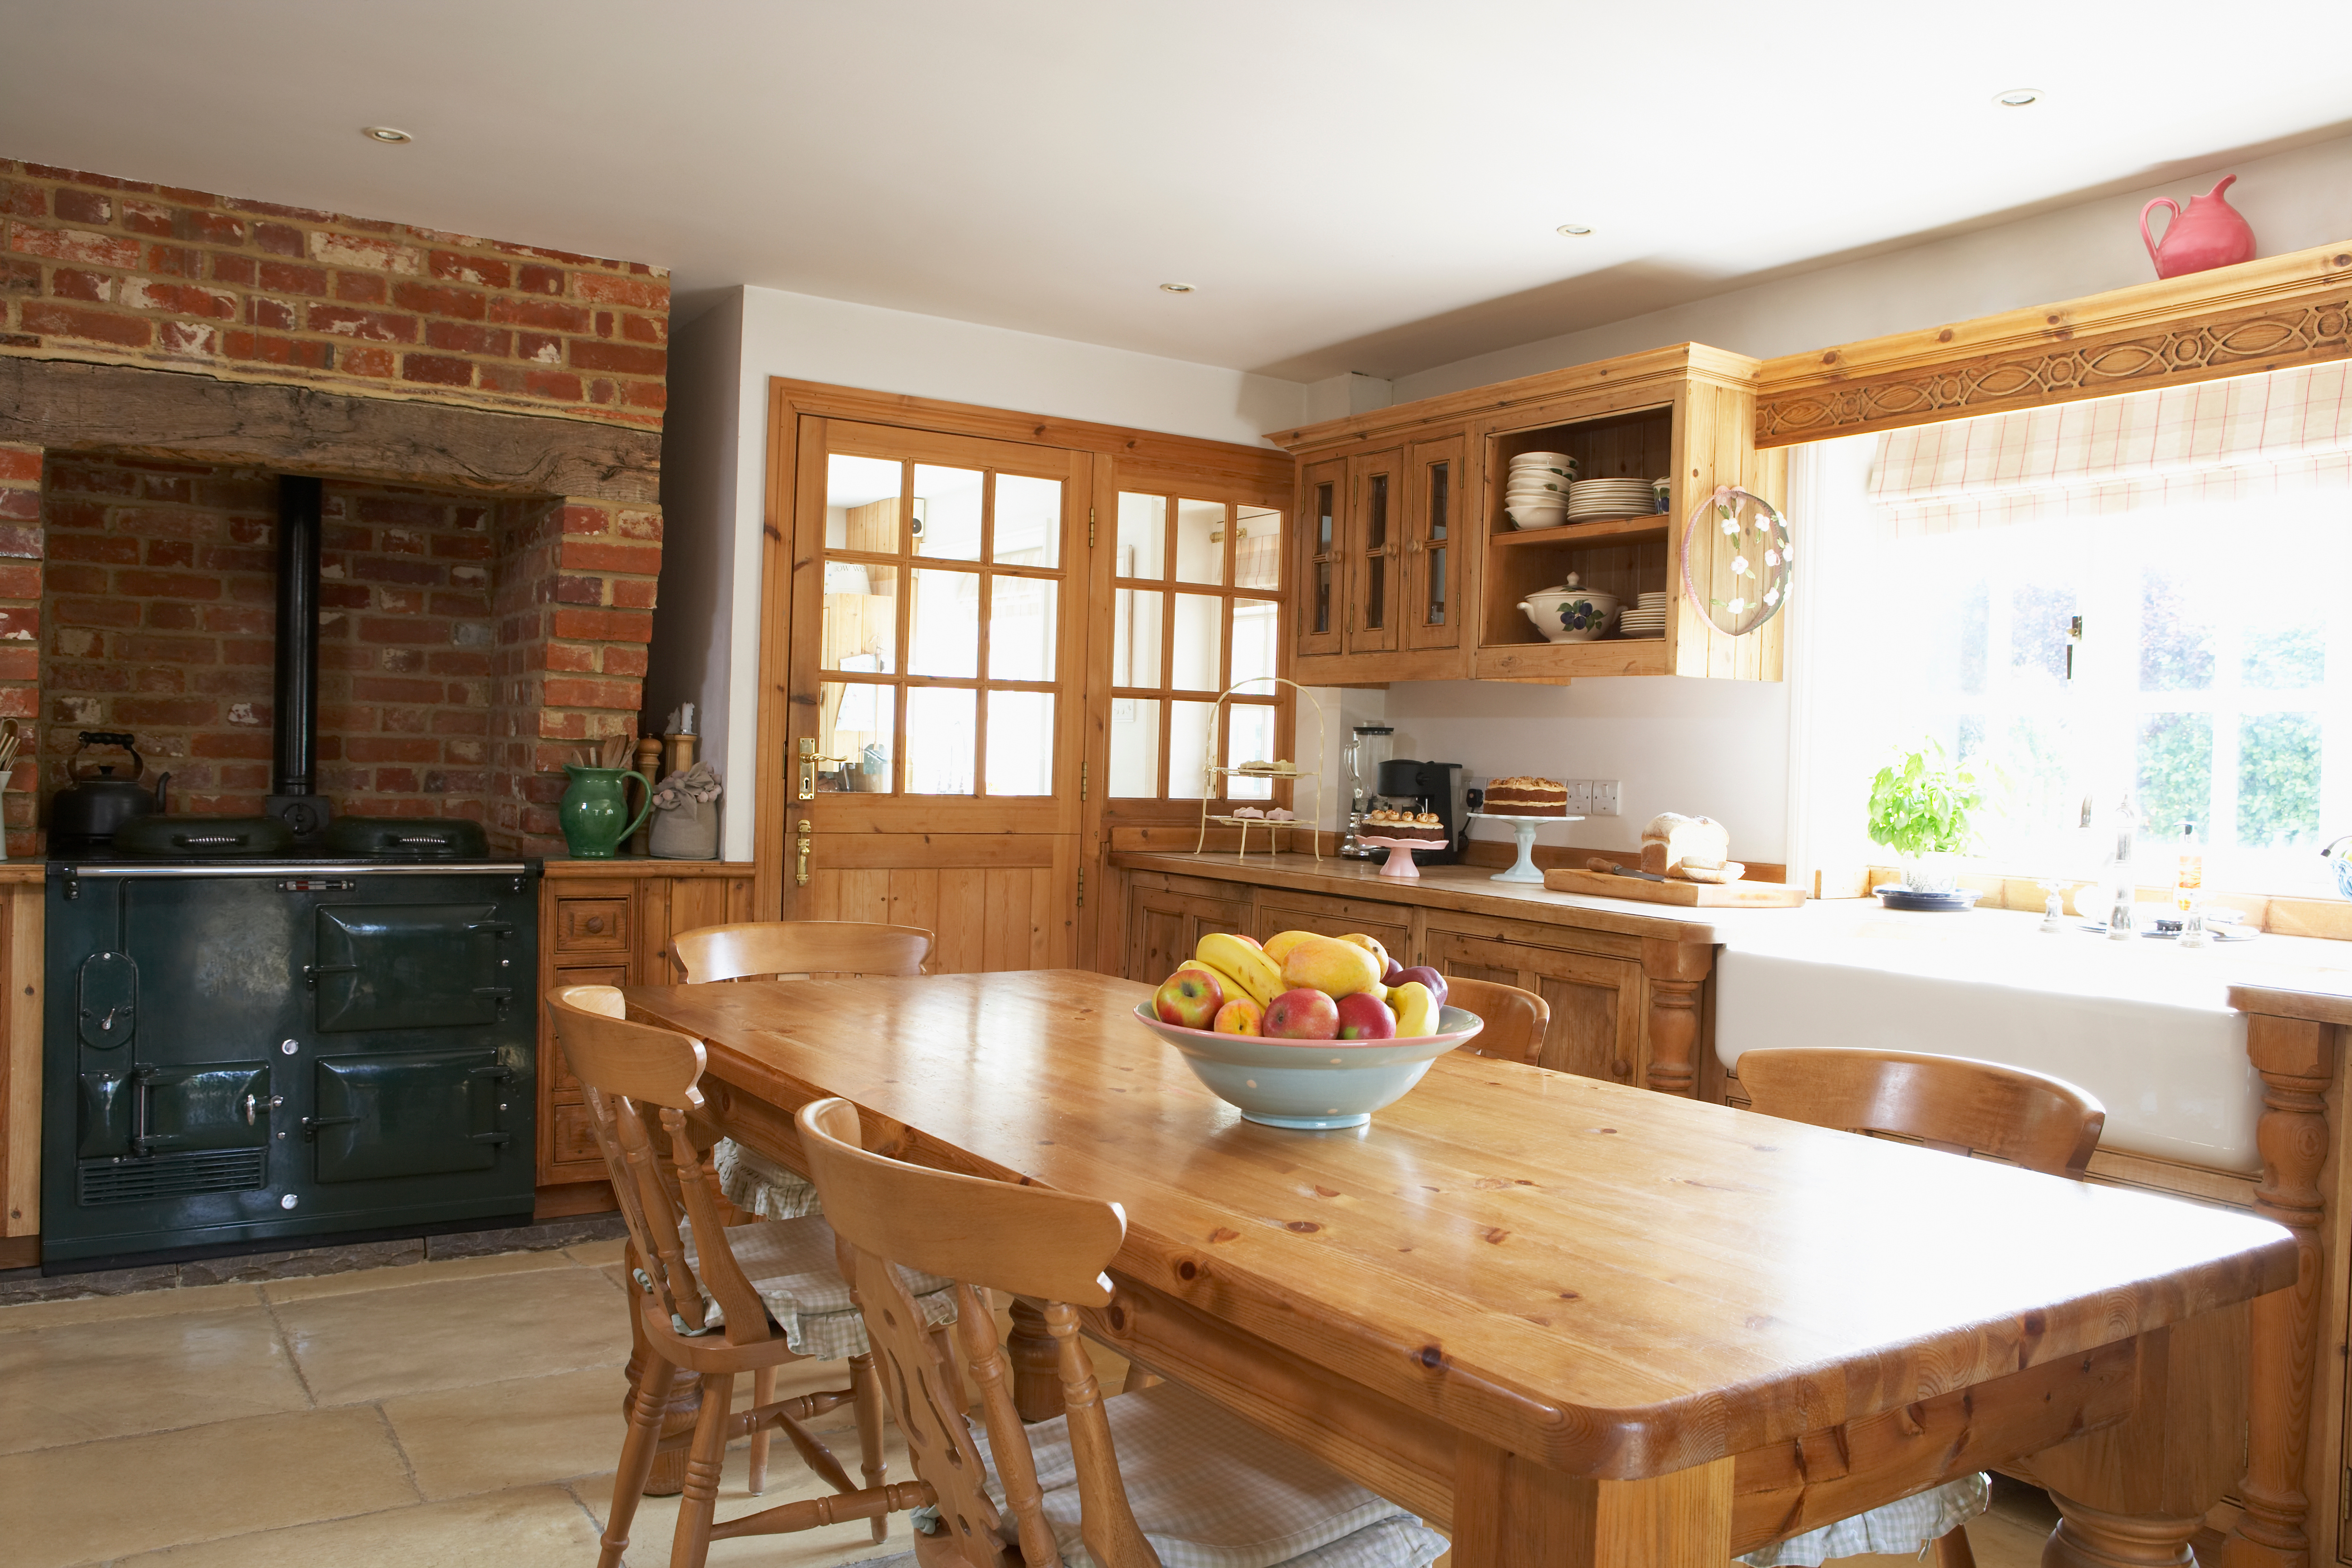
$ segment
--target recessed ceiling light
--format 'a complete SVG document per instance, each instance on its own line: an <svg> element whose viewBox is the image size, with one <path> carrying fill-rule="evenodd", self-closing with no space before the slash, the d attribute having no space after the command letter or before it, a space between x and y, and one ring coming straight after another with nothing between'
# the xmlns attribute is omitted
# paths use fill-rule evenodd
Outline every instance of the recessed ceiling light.
<svg viewBox="0 0 2352 1568"><path fill-rule="evenodd" d="M1572 237L1583 237L1591 235L1593 231L1590 226L1570 223L1559 226L1557 232L1564 236Z"/></svg>
<svg viewBox="0 0 2352 1568"><path fill-rule="evenodd" d="M1195 286L1188 283L1177 282L1165 282L1158 286L1161 290L1176 294L1183 294L1195 291Z"/></svg>
<svg viewBox="0 0 2352 1568"><path fill-rule="evenodd" d="M2029 106L2040 100L2042 95L2041 89L2029 88L2021 88L2005 90L1996 95L1993 101L2000 106L2013 108Z"/></svg>
<svg viewBox="0 0 2352 1568"><path fill-rule="evenodd" d="M379 125L363 127L362 134L372 140L387 144L407 143L415 140L410 132L392 127Z"/></svg>

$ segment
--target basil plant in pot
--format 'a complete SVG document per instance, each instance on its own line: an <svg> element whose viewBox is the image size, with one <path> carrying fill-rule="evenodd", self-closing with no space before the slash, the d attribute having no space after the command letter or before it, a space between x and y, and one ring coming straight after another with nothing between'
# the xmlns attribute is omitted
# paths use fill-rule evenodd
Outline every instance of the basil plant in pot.
<svg viewBox="0 0 2352 1568"><path fill-rule="evenodd" d="M1958 873L1955 858L1973 839L1972 816L1984 805L1984 792L1976 773L1969 766L1951 763L1940 744L1930 739L1920 748L1896 757L1874 775L1869 797L1869 834L1873 842L1895 850L1901 858L1905 888L1914 893L1947 896L1956 891Z"/></svg>

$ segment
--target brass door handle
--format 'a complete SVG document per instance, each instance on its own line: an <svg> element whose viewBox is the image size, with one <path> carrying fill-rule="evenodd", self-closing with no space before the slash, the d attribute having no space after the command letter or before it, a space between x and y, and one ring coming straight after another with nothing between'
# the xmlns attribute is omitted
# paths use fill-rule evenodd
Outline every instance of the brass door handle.
<svg viewBox="0 0 2352 1568"><path fill-rule="evenodd" d="M803 818L798 825L798 836L796 847L797 860L794 879L797 886L806 886L809 881L809 860L811 850L811 821Z"/></svg>
<svg viewBox="0 0 2352 1568"><path fill-rule="evenodd" d="M845 756L826 756L818 754L818 742L813 737L802 737L798 742L799 763L799 782L797 798L802 801L813 801L815 794L815 776L818 764L822 763L845 763L849 760Z"/></svg>

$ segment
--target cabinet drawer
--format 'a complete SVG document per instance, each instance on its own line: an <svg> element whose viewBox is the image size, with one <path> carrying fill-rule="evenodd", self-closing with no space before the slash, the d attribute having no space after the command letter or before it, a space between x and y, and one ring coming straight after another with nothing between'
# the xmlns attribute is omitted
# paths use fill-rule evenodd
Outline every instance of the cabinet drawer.
<svg viewBox="0 0 2352 1568"><path fill-rule="evenodd" d="M566 898L558 900L554 949L559 952L590 951L626 952L628 944L628 900L622 899L586 899Z"/></svg>
<svg viewBox="0 0 2352 1568"><path fill-rule="evenodd" d="M583 1087L573 1072L551 1024L544 1028L541 1079L551 1093L578 1095ZM623 986L630 983L627 970L624 964L589 967L565 967L553 970L551 980L554 986L586 985Z"/></svg>
<svg viewBox="0 0 2352 1568"><path fill-rule="evenodd" d="M587 1163L602 1171L604 1166L602 1152L595 1142L587 1107L577 1101L551 1106L551 1161L557 1165Z"/></svg>

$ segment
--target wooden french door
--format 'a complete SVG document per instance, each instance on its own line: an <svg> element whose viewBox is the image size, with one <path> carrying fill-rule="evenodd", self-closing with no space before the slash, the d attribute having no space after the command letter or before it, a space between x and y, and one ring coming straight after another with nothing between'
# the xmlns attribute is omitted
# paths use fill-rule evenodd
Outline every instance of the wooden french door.
<svg viewBox="0 0 2352 1568"><path fill-rule="evenodd" d="M930 967L945 973L1066 966L1075 962L1091 551L1087 535L1095 458L1084 450L802 415L796 420L789 553L782 744L782 918L867 920L927 927L938 935Z"/></svg>

